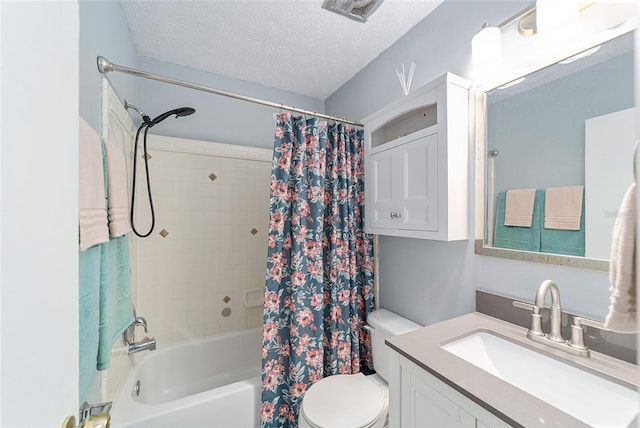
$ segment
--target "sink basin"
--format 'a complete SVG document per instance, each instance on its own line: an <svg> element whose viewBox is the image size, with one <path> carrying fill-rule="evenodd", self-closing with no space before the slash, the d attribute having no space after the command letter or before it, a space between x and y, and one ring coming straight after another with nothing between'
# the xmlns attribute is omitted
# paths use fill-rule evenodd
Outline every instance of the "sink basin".
<svg viewBox="0 0 640 428"><path fill-rule="evenodd" d="M638 411L638 399L636 391L604 378L555 359L485 331L479 331L472 334L443 345L443 349L528 393L591 426L629 426Z"/></svg>

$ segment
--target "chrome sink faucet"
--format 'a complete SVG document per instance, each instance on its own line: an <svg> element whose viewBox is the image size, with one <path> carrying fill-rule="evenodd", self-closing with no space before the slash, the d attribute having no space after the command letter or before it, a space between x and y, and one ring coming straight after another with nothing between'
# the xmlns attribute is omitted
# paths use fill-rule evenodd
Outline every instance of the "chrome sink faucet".
<svg viewBox="0 0 640 428"><path fill-rule="evenodd" d="M560 292L555 282L551 280L545 280L538 287L533 305L528 303L517 301L512 302L514 306L532 311L531 326L527 333L527 337L532 340L575 355L586 357L590 355L589 350L581 344L577 347L572 339L572 343L567 342L563 337L561 332L562 312L560 300ZM542 317L540 313L544 307L546 295L549 291L551 295L550 324L550 332L546 335L542 329Z"/></svg>

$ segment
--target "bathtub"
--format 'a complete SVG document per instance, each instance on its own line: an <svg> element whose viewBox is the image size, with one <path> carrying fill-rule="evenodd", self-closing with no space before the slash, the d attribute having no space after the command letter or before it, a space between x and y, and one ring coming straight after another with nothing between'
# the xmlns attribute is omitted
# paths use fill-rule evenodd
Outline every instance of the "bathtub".
<svg viewBox="0 0 640 428"><path fill-rule="evenodd" d="M192 341L174 344L136 356L132 370L118 398L114 401L111 413L111 427L118 428L164 427L169 428L186 427L259 427L261 354L262 329L256 329L217 335ZM139 381L139 391L135 393Z"/></svg>

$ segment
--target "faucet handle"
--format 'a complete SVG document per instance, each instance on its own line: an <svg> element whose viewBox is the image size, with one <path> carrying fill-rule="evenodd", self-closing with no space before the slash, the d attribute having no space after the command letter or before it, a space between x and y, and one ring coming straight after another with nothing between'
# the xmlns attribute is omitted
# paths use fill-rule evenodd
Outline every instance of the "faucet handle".
<svg viewBox="0 0 640 428"><path fill-rule="evenodd" d="M608 331L610 330L605 327L604 323L590 319L576 316L574 316L573 319L574 325L580 327L583 325L600 329L601 330Z"/></svg>
<svg viewBox="0 0 640 428"><path fill-rule="evenodd" d="M571 340L569 344L572 348L574 348L588 352L589 350L584 343L584 332L582 326L585 325L590 327L594 327L603 330L607 330L603 323L593 320L576 316L573 316L573 323L571 327Z"/></svg>
<svg viewBox="0 0 640 428"><path fill-rule="evenodd" d="M136 317L134 320L134 322L132 324L134 327L139 325L143 326L145 333L148 333L148 329L146 319L143 317Z"/></svg>
<svg viewBox="0 0 640 428"><path fill-rule="evenodd" d="M544 336L542 329L542 317L539 312L541 310L538 306L524 302L514 300L512 303L514 307L532 311L531 318L531 326L527 335Z"/></svg>
<svg viewBox="0 0 640 428"><path fill-rule="evenodd" d="M526 303L527 302L515 301L515 299L512 303L514 307L517 307L523 309L532 311L534 314L538 314L540 308L532 304Z"/></svg>
<svg viewBox="0 0 640 428"><path fill-rule="evenodd" d="M134 333L135 327L139 326L139 325L143 326L145 333L148 333L148 329L146 319L143 317L135 317L133 322L126 328L122 335L122 341L125 346L129 346L134 340Z"/></svg>
<svg viewBox="0 0 640 428"><path fill-rule="evenodd" d="M572 324L571 327L571 339L569 343L570 347L582 350L588 350L584 343L583 328L578 324Z"/></svg>
<svg viewBox="0 0 640 428"><path fill-rule="evenodd" d="M584 343L584 332L582 327L583 325L600 329L601 330L608 331L604 324L604 323L590 319L576 316L573 316L573 323L571 327L571 337L570 346L579 349L588 350Z"/></svg>

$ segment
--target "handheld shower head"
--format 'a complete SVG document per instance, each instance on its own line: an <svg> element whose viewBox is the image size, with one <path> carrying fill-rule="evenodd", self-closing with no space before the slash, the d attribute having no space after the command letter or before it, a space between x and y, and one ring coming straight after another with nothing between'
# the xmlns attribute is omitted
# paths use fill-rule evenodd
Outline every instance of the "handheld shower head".
<svg viewBox="0 0 640 428"><path fill-rule="evenodd" d="M176 118L190 115L195 113L195 109L190 107L182 107L180 108L174 109L166 112L158 116L151 121L151 126L155 125L161 122L170 116L174 114Z"/></svg>
<svg viewBox="0 0 640 428"><path fill-rule="evenodd" d="M187 116L195 113L195 109L190 107L183 107L171 110L164 113L151 120L149 116L147 115L136 106L128 103L125 99L124 104L125 109L131 109L137 112L141 116L143 120L145 125L150 128L166 119L167 118L172 115L179 117Z"/></svg>
<svg viewBox="0 0 640 428"><path fill-rule="evenodd" d="M130 219L131 224L134 234L142 238L147 237L152 233L155 225L155 210L153 204L151 189L151 185L149 179L149 168L148 161L149 157L147 151L147 133L149 129L172 115L178 117L187 116L195 113L195 109L190 107L182 107L168 111L158 116L152 120L135 106L128 104L125 99L124 107L127 109L131 108L136 111L142 116L144 123L140 125L136 134L134 146L133 163L133 174L131 192ZM136 188L136 170L137 160L138 138L143 130L143 143L145 171L147 186L147 190L151 219L151 225L148 231L144 234L139 232L135 225L134 211Z"/></svg>

